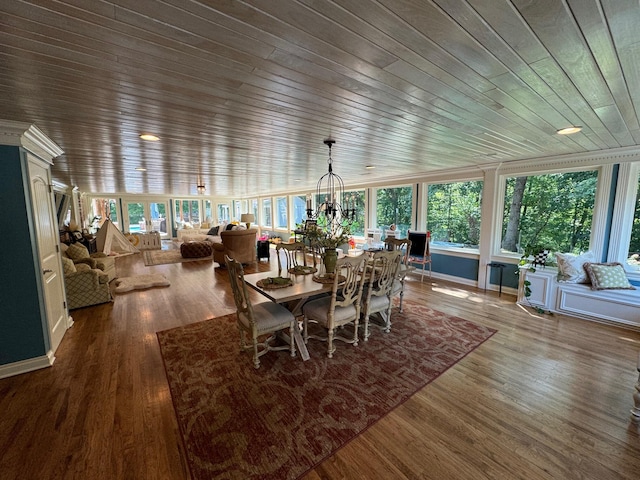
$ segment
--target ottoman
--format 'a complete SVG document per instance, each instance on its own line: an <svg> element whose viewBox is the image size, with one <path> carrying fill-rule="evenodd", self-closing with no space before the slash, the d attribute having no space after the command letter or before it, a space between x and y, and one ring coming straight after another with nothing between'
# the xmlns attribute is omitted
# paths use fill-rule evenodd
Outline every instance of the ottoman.
<svg viewBox="0 0 640 480"><path fill-rule="evenodd" d="M211 257L213 252L212 242L202 241L204 242L192 241L181 243L180 250L182 258L194 258Z"/></svg>

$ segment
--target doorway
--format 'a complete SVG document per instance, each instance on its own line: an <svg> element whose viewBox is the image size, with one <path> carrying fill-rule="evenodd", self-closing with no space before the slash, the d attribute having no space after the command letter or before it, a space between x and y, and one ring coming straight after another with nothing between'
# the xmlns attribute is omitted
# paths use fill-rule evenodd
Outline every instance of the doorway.
<svg viewBox="0 0 640 480"><path fill-rule="evenodd" d="M146 233L154 231L160 233L161 238L169 238L168 229L168 212L169 210L167 201L124 201L125 211L124 217L125 223L125 229L131 233Z"/></svg>

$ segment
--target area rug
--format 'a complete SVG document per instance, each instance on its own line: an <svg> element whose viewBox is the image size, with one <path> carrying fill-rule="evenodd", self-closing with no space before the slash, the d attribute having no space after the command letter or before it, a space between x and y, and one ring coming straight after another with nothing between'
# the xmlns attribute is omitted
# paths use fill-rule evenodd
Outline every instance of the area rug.
<svg viewBox="0 0 640 480"><path fill-rule="evenodd" d="M149 274L145 275L139 275L128 277L122 277L115 280L115 286L114 293L125 293L134 290L148 289L148 288L164 286L169 286L170 284L169 280L162 274Z"/></svg>
<svg viewBox="0 0 640 480"><path fill-rule="evenodd" d="M375 329L368 342L361 342L357 348L339 341L333 360L326 357L326 343L310 340L308 346L312 358L304 363L299 356L291 358L288 351L270 352L262 357L260 369L254 369L250 352L239 352L239 334L233 314L157 333L172 397L192 477L196 480L220 478L231 479L296 479L303 475L456 363L493 335L496 331L405 300L404 314L394 309L392 331L387 335Z"/></svg>
<svg viewBox="0 0 640 480"><path fill-rule="evenodd" d="M151 266L164 264L179 263L195 261L209 261L214 260L212 256L197 258L183 258L179 249L174 250L146 250L141 252L145 266ZM214 267L220 266L214 261Z"/></svg>

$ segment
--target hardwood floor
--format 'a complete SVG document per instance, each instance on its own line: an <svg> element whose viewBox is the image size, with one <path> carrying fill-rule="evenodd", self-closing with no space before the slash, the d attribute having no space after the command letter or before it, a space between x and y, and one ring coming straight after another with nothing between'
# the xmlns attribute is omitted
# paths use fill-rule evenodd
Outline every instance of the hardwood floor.
<svg viewBox="0 0 640 480"><path fill-rule="evenodd" d="M515 304L515 297L460 287L435 280L409 279L406 300L428 304L442 311L497 329L498 333L448 371L312 471L305 479L552 479L637 479L640 471L640 427L629 420L640 344L640 333L557 315L538 315ZM0 380L0 477L4 479L189 479L155 332L234 312L225 269L214 269L209 261L145 267L139 254L116 259L118 276L148 273L164 273L172 286L117 295L113 303L71 311L75 324L65 335L52 368ZM261 271L270 268L266 261L258 266Z"/></svg>

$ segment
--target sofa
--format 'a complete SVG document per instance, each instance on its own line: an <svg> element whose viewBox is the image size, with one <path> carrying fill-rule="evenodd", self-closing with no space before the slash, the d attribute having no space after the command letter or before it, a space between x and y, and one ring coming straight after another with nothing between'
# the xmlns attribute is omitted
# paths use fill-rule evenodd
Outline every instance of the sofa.
<svg viewBox="0 0 640 480"><path fill-rule="evenodd" d="M67 304L67 308L71 310L79 308L109 302L112 300L109 284L109 278L108 274L97 268L92 268L86 263L75 263L70 258L62 257Z"/></svg>
<svg viewBox="0 0 640 480"><path fill-rule="evenodd" d="M237 230L228 230L220 232L221 243L213 243L213 249L214 261L220 265L225 267L225 254L243 264L257 263L257 229L239 229Z"/></svg>

